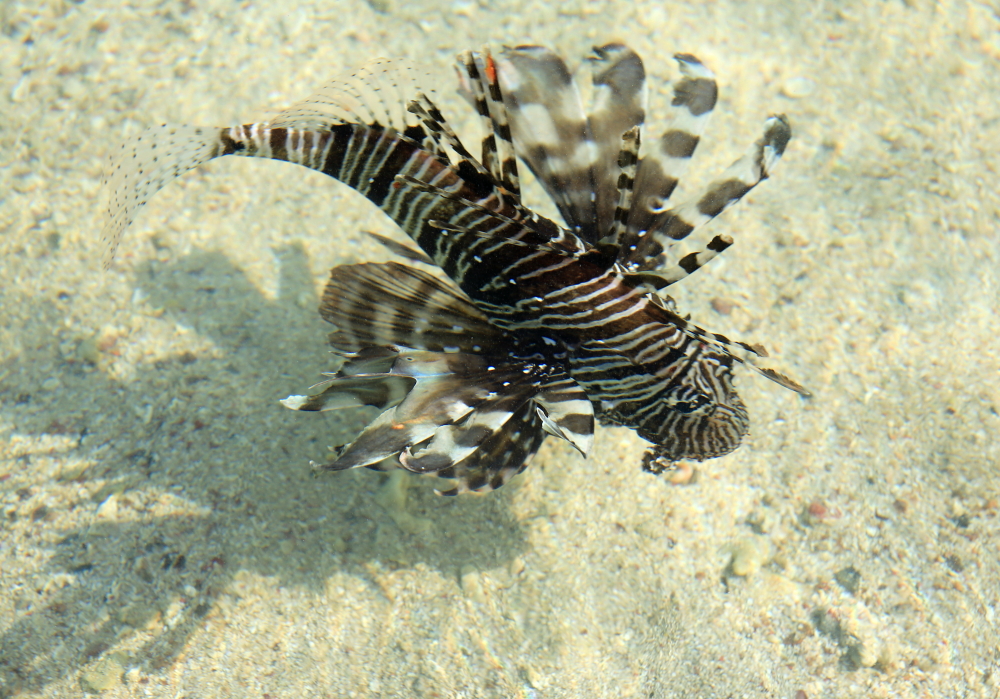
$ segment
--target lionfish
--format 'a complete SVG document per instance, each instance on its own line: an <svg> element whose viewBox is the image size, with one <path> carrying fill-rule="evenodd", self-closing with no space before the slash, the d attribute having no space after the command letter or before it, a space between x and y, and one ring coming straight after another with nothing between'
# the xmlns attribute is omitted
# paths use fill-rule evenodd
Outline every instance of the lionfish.
<svg viewBox="0 0 1000 699"><path fill-rule="evenodd" d="M641 58L625 45L595 47L592 58L594 105L586 114L573 76L556 53L534 45L459 55L459 90L472 103L485 130L479 160L468 151L409 67L380 58L281 113L271 122L220 128L155 126L122 146L105 180L112 190L103 233L108 266L123 233L145 201L173 178L215 157L234 155L284 160L323 172L358 191L388 215L420 249L376 236L406 261L338 266L332 270L318 311L335 328L328 340L343 364L307 394L281 400L288 409L320 411L367 405L383 410L352 443L332 450L331 460L317 468L337 471L357 467L438 475L458 482L445 495L497 489L525 468L548 434L564 439L586 456L593 444L595 422L630 427L651 444L642 467L657 474L680 460L703 460L731 453L748 432L748 413L733 386L733 366L741 363L792 390L808 395L796 382L751 361L764 349L703 330L681 315L664 289L690 275L733 243L730 237L716 234L703 249L667 264L667 251L766 179L792 136L784 115L767 118L761 138L693 200L672 207L666 204L694 152L718 94L713 73L691 54L675 55L682 76L672 86L669 127L641 158L640 139L645 117L645 72ZM557 205L565 226L536 214L521 201L517 159L521 158Z"/></svg>

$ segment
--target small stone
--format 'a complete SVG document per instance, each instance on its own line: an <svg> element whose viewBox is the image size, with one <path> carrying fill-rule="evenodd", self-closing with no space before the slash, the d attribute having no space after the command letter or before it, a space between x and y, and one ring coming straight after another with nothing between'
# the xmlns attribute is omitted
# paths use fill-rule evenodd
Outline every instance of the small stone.
<svg viewBox="0 0 1000 699"><path fill-rule="evenodd" d="M802 592L798 583L783 575L769 571L762 572L762 592L771 599L776 600L790 600L795 599L801 596Z"/></svg>
<svg viewBox="0 0 1000 699"><path fill-rule="evenodd" d="M747 576L756 572L766 561L769 546L766 541L755 537L748 537L734 544L731 548L732 555L731 568L733 574L739 576Z"/></svg>
<svg viewBox="0 0 1000 699"><path fill-rule="evenodd" d="M814 500L804 508L800 517L800 521L807 526L815 526L821 523L829 515L829 511L825 504L818 500Z"/></svg>
<svg viewBox="0 0 1000 699"><path fill-rule="evenodd" d="M148 619L143 628L144 630L156 633L163 629L163 620L162 613L158 610Z"/></svg>
<svg viewBox="0 0 1000 699"><path fill-rule="evenodd" d="M41 385L41 389L48 391L54 391L58 390L62 386L61 382L58 377L52 376L43 381Z"/></svg>
<svg viewBox="0 0 1000 699"><path fill-rule="evenodd" d="M460 576L460 580L461 586L466 595L478 603L483 605L486 601L479 574L474 567L468 565L461 567Z"/></svg>
<svg viewBox="0 0 1000 699"><path fill-rule="evenodd" d="M10 100L15 103L23 102L30 93L32 84L29 78L29 73L25 72L21 77L10 93Z"/></svg>
<svg viewBox="0 0 1000 699"><path fill-rule="evenodd" d="M970 526L971 522L971 517L967 514L962 514L950 518L957 528L966 529Z"/></svg>
<svg viewBox="0 0 1000 699"><path fill-rule="evenodd" d="M647 521L645 522L640 522L635 525L635 532L640 535L648 539L655 540L662 538L662 527L658 526L657 523Z"/></svg>
<svg viewBox="0 0 1000 699"><path fill-rule="evenodd" d="M785 645L792 646L796 646L800 644L807 638L814 636L815 632L812 626L808 623L800 622L793 631L786 635L782 641Z"/></svg>
<svg viewBox="0 0 1000 699"><path fill-rule="evenodd" d="M875 667L886 673L891 673L896 669L897 661L897 654L894 647L890 644L886 644L881 649L878 655Z"/></svg>
<svg viewBox="0 0 1000 699"><path fill-rule="evenodd" d="M781 91L784 96L793 99L800 99L809 96L814 92L816 84L812 79L800 76L796 76L785 81L782 87Z"/></svg>
<svg viewBox="0 0 1000 699"><path fill-rule="evenodd" d="M666 476L668 481L673 485L685 485L693 482L696 472L692 464L686 461L677 462L674 467Z"/></svg>
<svg viewBox="0 0 1000 699"><path fill-rule="evenodd" d="M727 316L731 314L736 305L735 302L730 299L717 297L710 300L712 308L721 315Z"/></svg>
<svg viewBox="0 0 1000 699"><path fill-rule="evenodd" d="M185 607L184 603L179 597L175 597L168 603L163 611L163 616L164 622L168 628L173 628L181 619Z"/></svg>
<svg viewBox="0 0 1000 699"><path fill-rule="evenodd" d="M813 624L816 630L822 635L832 639L839 644L844 640L845 633L840 622L829 610L821 608L816 608L810 615L810 620Z"/></svg>
<svg viewBox="0 0 1000 699"><path fill-rule="evenodd" d="M544 688L543 682L543 678L539 672L534 667L529 665L525 665L520 668L520 672L523 680L531 689L540 689Z"/></svg>
<svg viewBox="0 0 1000 699"><path fill-rule="evenodd" d="M849 647L847 652L846 659L849 665L853 665L855 669L859 667L872 667L877 663L879 655L873 649L871 643L866 641L854 644Z"/></svg>
<svg viewBox="0 0 1000 699"><path fill-rule="evenodd" d="M755 534L762 535L772 531L776 523L773 515L769 512L763 509L759 509L751 512L746 518L745 523L753 530Z"/></svg>
<svg viewBox="0 0 1000 699"><path fill-rule="evenodd" d="M841 587L852 594L855 594L859 588L861 579L861 575L853 566L849 566L838 571L834 574L834 578Z"/></svg>
<svg viewBox="0 0 1000 699"><path fill-rule="evenodd" d="M63 465L57 475L57 480L64 482L79 480L84 474L89 466L87 462L71 462Z"/></svg>
<svg viewBox="0 0 1000 699"><path fill-rule="evenodd" d="M96 514L98 519L113 519L117 518L118 512L118 498L117 494L113 493L98 507Z"/></svg>
<svg viewBox="0 0 1000 699"><path fill-rule="evenodd" d="M158 611L154 608L141 603L134 603L120 610L117 615L119 621L127 625L137 629L142 629L146 628L152 618L157 615Z"/></svg>
<svg viewBox="0 0 1000 699"><path fill-rule="evenodd" d="M76 358L80 361L86 362L92 364L97 364L100 357L100 353L98 347L99 336L95 334L80 341L76 348L75 352Z"/></svg>
<svg viewBox="0 0 1000 699"><path fill-rule="evenodd" d="M138 558L133 566L133 572L146 583L151 583L154 581L155 577L146 558L144 557Z"/></svg>
<svg viewBox="0 0 1000 699"><path fill-rule="evenodd" d="M33 510L30 516L31 522L36 522L44 519L50 514L49 508L45 505L41 505Z"/></svg>
<svg viewBox="0 0 1000 699"><path fill-rule="evenodd" d="M910 310L918 314L934 313L941 303L939 291L932 285L922 280L916 280L898 294L899 300Z"/></svg>
<svg viewBox="0 0 1000 699"><path fill-rule="evenodd" d="M124 673L124 669L117 653L99 661L94 667L81 675L81 686L86 692L99 693L110 689L118 685Z"/></svg>

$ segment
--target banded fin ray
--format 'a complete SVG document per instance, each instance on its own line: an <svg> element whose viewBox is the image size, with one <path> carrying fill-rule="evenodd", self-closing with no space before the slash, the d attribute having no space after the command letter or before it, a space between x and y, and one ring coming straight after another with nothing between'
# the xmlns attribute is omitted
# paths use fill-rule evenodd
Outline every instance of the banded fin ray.
<svg viewBox="0 0 1000 699"><path fill-rule="evenodd" d="M640 234L651 227L656 211L662 210L686 172L718 98L718 88L714 74L695 57L689 54L678 53L674 56L681 73L681 78L673 83L671 103L668 108L668 125L663 133L643 155L638 167L635 186L635 202L628 221L628 233L621 243L626 250L636 244ZM654 265L646 263L641 266L648 269Z"/></svg>
<svg viewBox="0 0 1000 699"><path fill-rule="evenodd" d="M459 55L459 61L464 69L466 80L462 84L468 88L470 100L479 115L483 128L482 154L481 161L496 182L519 199L520 189L516 158L507 109L503 98L496 64L488 47L484 47L477 54L467 50Z"/></svg>
<svg viewBox="0 0 1000 699"><path fill-rule="evenodd" d="M336 267L332 270L320 306L320 315L338 329L330 334L330 343L338 352L355 353L368 346L400 346L436 352L463 352L473 354L483 354L499 350L507 339L504 333L491 324L463 293L452 284L421 270L395 262L369 263Z"/></svg>
<svg viewBox="0 0 1000 699"><path fill-rule="evenodd" d="M521 393L507 392L498 394L483 405L455 423L438 427L431 438L424 443L405 447L399 455L399 462L403 468L414 473L432 473L440 471L464 460L477 450L488 438L502 430L509 419L527 402Z"/></svg>
<svg viewBox="0 0 1000 699"><path fill-rule="evenodd" d="M525 402L509 394L490 402L487 408L479 408L458 424L441 427L426 444L404 450L399 461L406 470L419 473L437 472L441 476L459 479L459 487L441 494L449 495L470 491L482 492L498 488L522 470L548 433L566 440L586 456L593 446L595 419L592 405L580 387L568 376L550 379L531 400Z"/></svg>
<svg viewBox="0 0 1000 699"><path fill-rule="evenodd" d="M369 406L383 409L397 405L403 400L417 382L411 377L386 374L357 374L353 375L338 376L315 385L310 390L320 389L317 393L305 396L293 395L278 402L290 409L313 412L347 409Z"/></svg>
<svg viewBox="0 0 1000 699"><path fill-rule="evenodd" d="M293 395L278 402L290 409L313 412L346 409L363 406L369 406L385 409L399 404L416 383L413 377L390 374L399 355L399 348L368 346L358 352L348 354L345 361L337 372L323 374L329 378L310 387L310 395Z"/></svg>
<svg viewBox="0 0 1000 699"><path fill-rule="evenodd" d="M437 353L400 348L389 374L346 377L349 383L358 380L380 382L403 376L413 381L412 387L399 402L390 407L364 429L354 442L339 449L335 460L321 467L325 470L341 470L374 465L386 459L397 456L406 449L430 440L438 429L461 420L477 409L488 409L488 403L498 395L509 396L520 390L527 401L531 393L531 379L519 367L491 365L486 359L473 355ZM339 375L325 384L324 393L337 394L339 390L338 382L345 378ZM282 403L292 409L308 409L297 405L296 397L291 397Z"/></svg>
<svg viewBox="0 0 1000 699"><path fill-rule="evenodd" d="M620 248L620 241L627 228L629 218L633 203L635 179L640 145L640 131L638 127L632 127L623 134L621 149L616 161L618 166L619 172L616 188L619 195L617 205L614 210L613 219L605 237L599 243L613 245Z"/></svg>
<svg viewBox="0 0 1000 699"><path fill-rule="evenodd" d="M677 241L682 240L737 202L757 185L768 177L783 153L791 137L790 125L785 115L774 115L766 120L763 135L753 143L745 154L738 159L698 194L686 202L658 213L649 230L635 245L624 250L623 263L628 267L646 269Z"/></svg>
<svg viewBox="0 0 1000 699"><path fill-rule="evenodd" d="M673 266L650 271L643 271L624 274L624 278L635 283L646 287L651 291L659 291L685 278L705 265L732 245L734 240L728 235L715 235L703 250L689 253L683 257Z"/></svg>
<svg viewBox="0 0 1000 699"><path fill-rule="evenodd" d="M536 395L547 378L544 371L536 365L508 361L505 365L491 364L487 359L470 355L421 352L403 349L399 354L390 374L385 376L349 377L349 381L368 379L378 382L386 380L391 376L410 376L416 381L401 402L386 410L363 431L354 442L337 450L335 460L320 467L327 471L374 466L395 456L402 467L421 473L429 473L444 470L467 458L504 427L507 421ZM296 408L299 397L291 397L285 401L285 406ZM337 392L339 376L324 391Z"/></svg>
<svg viewBox="0 0 1000 699"><path fill-rule="evenodd" d="M465 493L487 493L503 486L515 475L522 472L540 447L546 435L533 403L528 402L516 411L500 430L491 435L469 456L452 466L437 472L438 477L456 480L455 486L449 489L436 491L441 495L454 496Z"/></svg>
<svg viewBox="0 0 1000 699"><path fill-rule="evenodd" d="M480 73L480 68L473 52L468 50L460 53L457 60L463 71L459 72L460 90L464 90L465 96L473 107L479 118L482 133L480 162L485 170L498 182L500 177L500 169L496 157L497 151L495 130L487 102L486 91Z"/></svg>
<svg viewBox="0 0 1000 699"><path fill-rule="evenodd" d="M480 177L490 177L490 172L486 167L472 156L443 116L436 104L424 93L420 92L415 99L408 104L408 110L419 118L425 130L436 143L440 152L446 152L446 147L452 149L457 156L454 166L460 172L465 172L467 177L470 170Z"/></svg>
<svg viewBox="0 0 1000 699"><path fill-rule="evenodd" d="M637 53L625 45L612 43L593 49L594 55L589 58L594 89L592 102L587 118L597 156L591 167L596 204L596 237L591 242L608 235L609 230L617 223L616 193L621 191L620 174L621 170L620 151L626 151L622 141L634 129L635 150L632 154L637 157L640 129L645 119L647 98L644 65ZM633 181L637 175L633 168L627 176ZM636 161L632 159L629 166L634 168ZM619 238L615 232L614 241Z"/></svg>
<svg viewBox="0 0 1000 699"><path fill-rule="evenodd" d="M539 418L542 422L546 432L569 442L584 456L590 453L593 445L595 421L592 405L584 390L568 376L564 380L549 382L535 398Z"/></svg>

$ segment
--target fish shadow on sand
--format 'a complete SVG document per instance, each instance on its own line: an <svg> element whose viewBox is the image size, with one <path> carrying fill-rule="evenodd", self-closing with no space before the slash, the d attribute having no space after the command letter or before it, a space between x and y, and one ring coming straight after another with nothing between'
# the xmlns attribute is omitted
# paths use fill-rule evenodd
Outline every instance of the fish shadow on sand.
<svg viewBox="0 0 1000 699"><path fill-rule="evenodd" d="M409 488L406 509L418 526L407 531L384 508L387 475L364 471L315 476L307 461L324 458L326 445L350 441L375 413L306 414L285 410L276 400L303 390L334 363L322 346L328 328L318 317L316 295L304 250L292 246L275 251L281 268L278 297L269 299L222 253L199 251L170 263L151 262L139 267L136 282L162 331L171 320L182 334L193 331L213 349L201 352L183 351L140 362L131 379L114 378L107 370L112 360L104 355L95 364L58 352L51 333L72 310L72 298L31 299L6 293L8 303L20 303L32 321L15 330L26 350L12 360L0 392L5 419L25 443L0 470L9 474L0 490L16 493L17 506L8 511L8 540L47 561L11 585L16 620L0 637L0 697L41 688L118 652L128 656L125 664L155 676L172 665L194 632L224 599L240 599L232 588L244 571L319 593L333 574L352 574L377 589L373 567L395 569L423 565L455 578L466 565L482 570L505 566L526 549L526 534L510 508L510 494L519 481L487 497L439 498L426 486ZM56 390L40 390L51 371L62 381ZM128 336L106 352L124 351Z"/></svg>

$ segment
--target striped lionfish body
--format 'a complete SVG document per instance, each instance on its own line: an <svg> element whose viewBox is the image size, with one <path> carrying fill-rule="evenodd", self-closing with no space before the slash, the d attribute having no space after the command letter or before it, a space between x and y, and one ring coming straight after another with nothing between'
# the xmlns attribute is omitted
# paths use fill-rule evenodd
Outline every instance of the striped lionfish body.
<svg viewBox="0 0 1000 699"><path fill-rule="evenodd" d="M337 449L325 469L398 468L457 479L449 493L495 490L524 468L547 434L561 437L586 454L592 446L595 420L630 427L652 444L643 467L657 473L680 459L709 459L735 450L748 429L748 415L733 386L732 369L739 362L793 390L805 393L795 382L750 361L764 350L704 331L677 314L662 289L690 274L733 242L718 235L702 250L665 266L668 249L764 180L791 136L785 117L770 117L761 138L696 199L672 208L666 204L696 146L717 94L713 75L693 56L677 55L683 76L673 87L671 125L644 157L638 157L644 114L644 66L633 50L614 44L594 50L595 107L586 116L569 70L553 52L536 47L508 48L494 58L488 51L460 56L460 90L475 107L485 127L481 158L472 157L407 69L380 59L285 111L270 123L215 129L165 126L149 130L125 146L109 174L112 195L105 232L108 264L125 229L151 194L181 173L217 156L238 155L286 160L323 172L357 190L383 211L419 246L418 250L378 237L401 257L433 269L395 262L334 267L319 312L336 327L329 342L344 364L306 395L282 400L288 408L314 411L369 405L384 411L350 444ZM516 158L528 165L558 206L566 227L533 213L521 201Z"/></svg>

